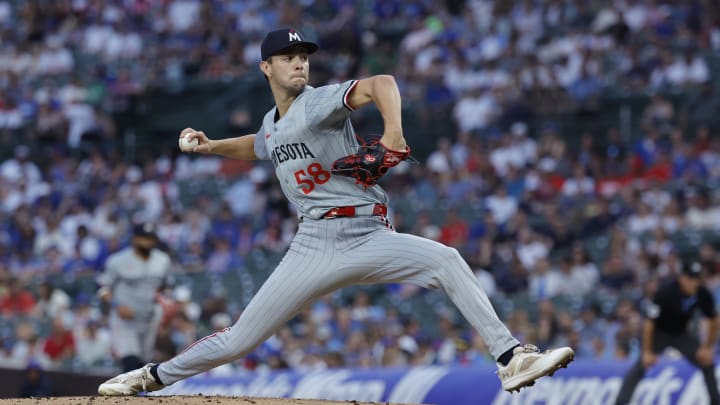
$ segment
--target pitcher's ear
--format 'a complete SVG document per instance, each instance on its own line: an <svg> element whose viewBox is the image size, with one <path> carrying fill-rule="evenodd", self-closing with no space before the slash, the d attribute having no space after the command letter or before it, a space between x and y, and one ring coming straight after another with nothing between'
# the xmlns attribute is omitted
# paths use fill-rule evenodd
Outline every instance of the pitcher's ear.
<svg viewBox="0 0 720 405"><path fill-rule="evenodd" d="M269 60L264 60L259 62L259 67L262 73L263 73L267 78L270 72L271 58L267 59Z"/></svg>

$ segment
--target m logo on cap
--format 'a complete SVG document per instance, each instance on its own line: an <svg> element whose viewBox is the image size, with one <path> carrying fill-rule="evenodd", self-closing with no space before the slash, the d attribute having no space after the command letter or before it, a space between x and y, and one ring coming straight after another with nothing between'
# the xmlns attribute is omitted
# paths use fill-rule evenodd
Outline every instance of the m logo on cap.
<svg viewBox="0 0 720 405"><path fill-rule="evenodd" d="M266 35L261 44L261 57L263 61L267 61L272 56L285 51L290 51L289 47L295 47L299 45L303 45L303 51L308 54L314 53L318 48L317 44L304 40L301 34L294 29L288 28L271 31Z"/></svg>
<svg viewBox="0 0 720 405"><path fill-rule="evenodd" d="M302 39L298 33L294 31L289 31L288 33L289 41L302 41Z"/></svg>

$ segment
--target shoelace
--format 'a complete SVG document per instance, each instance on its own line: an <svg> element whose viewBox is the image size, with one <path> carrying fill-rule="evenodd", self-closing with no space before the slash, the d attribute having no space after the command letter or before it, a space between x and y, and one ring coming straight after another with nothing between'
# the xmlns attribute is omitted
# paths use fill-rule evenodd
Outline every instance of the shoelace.
<svg viewBox="0 0 720 405"><path fill-rule="evenodd" d="M525 353L535 353L539 352L539 350L535 345L529 344L524 344L526 345L522 346L522 352Z"/></svg>
<svg viewBox="0 0 720 405"><path fill-rule="evenodd" d="M526 353L539 353L539 349L534 345L530 344L526 344L522 346L521 345L521 350L513 354ZM506 378L509 373L509 369L505 366L500 369L496 371L496 374L502 378Z"/></svg>

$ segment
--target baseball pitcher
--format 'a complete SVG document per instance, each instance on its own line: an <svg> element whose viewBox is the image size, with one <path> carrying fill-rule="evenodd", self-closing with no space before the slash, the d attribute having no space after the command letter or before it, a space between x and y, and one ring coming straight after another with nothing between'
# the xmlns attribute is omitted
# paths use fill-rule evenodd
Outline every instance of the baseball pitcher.
<svg viewBox="0 0 720 405"><path fill-rule="evenodd" d="M410 150L403 136L401 120L401 99L394 77L383 75L315 88L308 86L309 58L319 47L292 29L280 29L268 33L262 43L260 69L267 79L276 104L265 116L258 133L230 139L211 140L202 132L187 127L179 136L199 141L193 152L214 154L235 159L271 159L285 196L297 207L300 223L298 231L285 256L233 326L199 340L169 361L145 366L109 380L98 387L100 395L132 395L142 391L152 391L244 356L270 336L303 307L335 289L355 284L408 282L427 288L440 288L445 291L470 323L476 328L497 360L502 387L510 392L534 384L535 380L567 365L574 357L572 349L566 347L541 353L532 345L521 346L499 319L474 274L456 250L428 239L395 232L387 216L387 195L376 182L390 169L409 156ZM349 116L353 111L373 102L384 120L384 131L380 140L361 144L356 138Z"/></svg>

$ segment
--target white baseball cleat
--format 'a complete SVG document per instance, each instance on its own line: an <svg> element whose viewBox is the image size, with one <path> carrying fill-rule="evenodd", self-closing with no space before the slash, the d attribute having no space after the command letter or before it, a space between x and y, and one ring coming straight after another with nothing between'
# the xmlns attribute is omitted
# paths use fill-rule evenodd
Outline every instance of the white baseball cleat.
<svg viewBox="0 0 720 405"><path fill-rule="evenodd" d="M513 350L513 356L507 366L498 365L499 369L497 373L501 381L503 390L510 392L518 391L522 388L534 385L536 380L544 376L552 376L558 369L567 367L574 357L574 351L568 347L563 347L556 349L551 349L542 353L533 345L527 344L523 346L517 347Z"/></svg>
<svg viewBox="0 0 720 405"><path fill-rule="evenodd" d="M163 388L164 386L156 382L150 372L150 368L153 364L149 363L142 367L119 375L110 379L103 383L98 388L98 394L104 396L126 396L135 395L141 392L146 392L155 391Z"/></svg>

